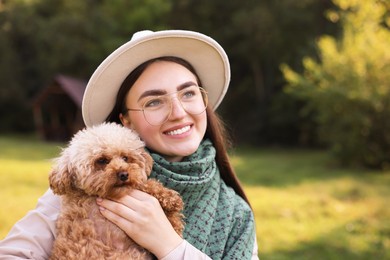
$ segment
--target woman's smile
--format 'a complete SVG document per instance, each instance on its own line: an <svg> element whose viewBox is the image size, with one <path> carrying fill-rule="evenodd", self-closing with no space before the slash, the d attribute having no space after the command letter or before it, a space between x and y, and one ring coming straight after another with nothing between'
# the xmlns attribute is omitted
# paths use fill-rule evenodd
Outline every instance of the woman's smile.
<svg viewBox="0 0 390 260"><path fill-rule="evenodd" d="M180 135L181 136L185 134L189 133L189 132L191 129L191 125L186 125L186 126L179 128L174 129L172 130L168 130L163 133L170 136L176 136Z"/></svg>

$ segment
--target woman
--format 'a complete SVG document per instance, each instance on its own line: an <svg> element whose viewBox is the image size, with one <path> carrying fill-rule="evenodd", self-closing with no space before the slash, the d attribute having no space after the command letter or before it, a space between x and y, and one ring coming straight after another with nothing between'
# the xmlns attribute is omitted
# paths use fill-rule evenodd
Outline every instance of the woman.
<svg viewBox="0 0 390 260"><path fill-rule="evenodd" d="M149 250L159 259L258 259L253 215L244 192L239 183L230 164L226 150L224 132L221 124L214 112L222 100L227 90L230 78L229 62L224 51L217 42L206 36L195 32L174 30L156 32L144 31L136 33L131 40L116 50L102 62L90 79L84 94L82 111L85 124L91 126L107 121L120 123L137 131L155 161L151 178L157 178L167 187L177 190L181 195L185 204L184 212L186 225L183 240L173 229L156 199L138 190L118 201L97 199L102 215L117 225L139 244ZM60 200L49 191L39 200L37 208L16 224L8 235L0 244L0 258L23 258L46 259L50 253L51 246L55 236L54 223L58 215Z"/></svg>

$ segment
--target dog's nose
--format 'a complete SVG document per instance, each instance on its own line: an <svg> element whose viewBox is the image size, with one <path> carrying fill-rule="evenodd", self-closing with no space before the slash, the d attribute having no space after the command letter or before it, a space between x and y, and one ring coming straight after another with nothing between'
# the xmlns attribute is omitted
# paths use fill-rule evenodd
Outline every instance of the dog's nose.
<svg viewBox="0 0 390 260"><path fill-rule="evenodd" d="M121 172L117 173L117 176L120 181L124 181L128 180L128 173L126 172Z"/></svg>

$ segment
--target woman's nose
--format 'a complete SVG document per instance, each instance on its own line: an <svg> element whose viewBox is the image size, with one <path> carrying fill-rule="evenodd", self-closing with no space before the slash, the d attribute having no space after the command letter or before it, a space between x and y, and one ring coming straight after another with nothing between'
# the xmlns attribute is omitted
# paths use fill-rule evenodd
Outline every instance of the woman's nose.
<svg viewBox="0 0 390 260"><path fill-rule="evenodd" d="M184 117L187 113L181 103L177 98L172 98L171 101L171 112L169 118L170 119L175 119L179 118Z"/></svg>

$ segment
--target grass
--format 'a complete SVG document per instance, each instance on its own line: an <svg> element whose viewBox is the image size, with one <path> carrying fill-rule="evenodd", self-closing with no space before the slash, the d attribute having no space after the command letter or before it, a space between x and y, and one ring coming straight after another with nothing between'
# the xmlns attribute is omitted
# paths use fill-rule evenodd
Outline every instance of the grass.
<svg viewBox="0 0 390 260"><path fill-rule="evenodd" d="M256 219L258 241L261 259L390 259L390 210L389 206L390 188L390 172L380 172L334 168L330 159L323 151L287 150L264 150L244 149L236 151L233 161L240 178L244 184L254 210Z"/></svg>
<svg viewBox="0 0 390 260"><path fill-rule="evenodd" d="M234 152L232 160L251 202L255 214L260 257L265 260L318 259L390 259L390 211L389 207L390 187L390 172L378 172L335 168L325 152L308 150L290 150L242 148ZM37 200L48 187L47 178L51 163L50 159L58 155L60 144L49 144L40 142L33 138L15 137L0 137L0 199L2 203L0 214L0 240L4 237L15 222L35 206Z"/></svg>
<svg viewBox="0 0 390 260"><path fill-rule="evenodd" d="M15 222L26 214L28 210L35 208L37 200L48 188L48 175L51 165L51 159L59 154L60 149L58 145L43 143L31 137L14 136L10 137L2 137L0 139L0 200L2 203L2 208L0 212L0 240L4 237Z"/></svg>

